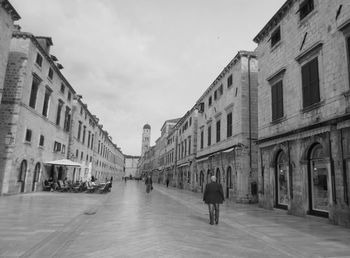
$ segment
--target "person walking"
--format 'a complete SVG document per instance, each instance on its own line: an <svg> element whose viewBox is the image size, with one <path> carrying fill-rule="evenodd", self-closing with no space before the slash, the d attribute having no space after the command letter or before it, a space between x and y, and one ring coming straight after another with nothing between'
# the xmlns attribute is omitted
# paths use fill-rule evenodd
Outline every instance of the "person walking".
<svg viewBox="0 0 350 258"><path fill-rule="evenodd" d="M219 204L222 204L224 200L224 195L222 185L216 182L216 178L215 176L211 176L211 182L207 184L206 185L205 190L203 196L203 200L207 205L208 203L210 224L213 225L214 223L214 218L215 220L215 224L218 224L219 220Z"/></svg>
<svg viewBox="0 0 350 258"><path fill-rule="evenodd" d="M153 188L152 183L153 185L152 179L150 175L149 174L145 181L146 187L146 192L149 193Z"/></svg>
<svg viewBox="0 0 350 258"><path fill-rule="evenodd" d="M167 176L166 183L167 189L169 185L169 178Z"/></svg>

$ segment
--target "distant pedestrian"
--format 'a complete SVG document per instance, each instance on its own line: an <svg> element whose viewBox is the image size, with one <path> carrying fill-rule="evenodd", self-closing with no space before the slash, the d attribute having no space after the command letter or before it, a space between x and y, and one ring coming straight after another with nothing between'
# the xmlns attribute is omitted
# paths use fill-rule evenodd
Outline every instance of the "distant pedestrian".
<svg viewBox="0 0 350 258"><path fill-rule="evenodd" d="M169 178L166 179L166 185L168 189L169 183Z"/></svg>
<svg viewBox="0 0 350 258"><path fill-rule="evenodd" d="M127 180L127 177L126 176L124 178L126 184Z"/></svg>
<svg viewBox="0 0 350 258"><path fill-rule="evenodd" d="M150 175L146 178L145 182L146 186L146 192L149 193L153 188L152 184L153 184L151 176Z"/></svg>
<svg viewBox="0 0 350 258"><path fill-rule="evenodd" d="M211 178L211 182L206 185L205 190L203 196L203 200L207 205L208 203L210 224L213 225L214 223L214 218L215 220L215 224L218 224L219 220L219 204L222 204L224 200L224 195L222 185L216 182L216 178L217 177L213 176Z"/></svg>
<svg viewBox="0 0 350 258"><path fill-rule="evenodd" d="M111 176L110 181L110 186L112 186L113 178L113 176Z"/></svg>

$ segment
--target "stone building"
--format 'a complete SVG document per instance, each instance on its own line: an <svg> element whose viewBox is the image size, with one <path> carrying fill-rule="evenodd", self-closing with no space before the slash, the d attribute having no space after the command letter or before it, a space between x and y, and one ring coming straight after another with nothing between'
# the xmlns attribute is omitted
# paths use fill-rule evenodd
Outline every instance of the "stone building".
<svg viewBox="0 0 350 258"><path fill-rule="evenodd" d="M7 64L10 45L11 40L12 36L12 32L16 29L15 28L14 22L20 19L20 16L10 3L6 0L0 0L0 29L1 33L0 42L0 102L2 98L2 93L4 85L5 75Z"/></svg>
<svg viewBox="0 0 350 258"><path fill-rule="evenodd" d="M164 167L164 173L165 181L168 177L171 186L176 186L177 181L175 175L176 153L176 149L177 143L176 145L177 138L177 134L176 136L177 131L175 125L174 127L170 129L167 137L167 141L165 154Z"/></svg>
<svg viewBox="0 0 350 258"><path fill-rule="evenodd" d="M130 176L133 178L138 177L137 172L137 165L140 159L140 156L125 155L125 165L124 163L125 171L125 176L130 177Z"/></svg>
<svg viewBox="0 0 350 258"><path fill-rule="evenodd" d="M287 0L253 40L259 45L256 50L259 62L259 154L259 201L261 206L268 208L277 208L286 209L288 213L303 216L307 214L328 217L330 221L337 224L350 225L350 210L349 206L350 182L350 112L349 94L350 40L350 6L348 1L344 0L323 1L319 0Z"/></svg>
<svg viewBox="0 0 350 258"><path fill-rule="evenodd" d="M61 167L43 165L49 161L67 158L67 153L70 129L72 102L71 96L75 94L74 90L59 70L63 67L56 62L50 51L52 40L48 37L36 37L29 33L15 31L11 42L2 100L0 108L0 194L9 194L34 191L42 185L37 183L42 179L50 177L61 179L66 176L68 171ZM62 86L66 89L63 94Z"/></svg>
<svg viewBox="0 0 350 258"><path fill-rule="evenodd" d="M157 180L159 183L163 183L164 184L167 177L168 176L166 172L167 165L166 165L168 150L168 138L169 134L179 120L179 118L175 119L170 119L165 121L161 128L161 136L157 139L155 147L156 151L155 154L158 158L158 166L155 171L158 173Z"/></svg>
<svg viewBox="0 0 350 258"><path fill-rule="evenodd" d="M217 181L223 185L226 198L230 198L238 202L257 202L257 147L253 142L257 137L257 77L258 67L256 58L254 52L240 51L225 68L199 99L197 102L198 112L197 152L196 159L196 163L199 179L197 184L197 188L203 191L203 185L209 181L211 175L216 175Z"/></svg>
<svg viewBox="0 0 350 258"><path fill-rule="evenodd" d="M150 148L151 134L151 126L149 124L145 124L143 128L142 139L141 151L141 155L142 157L147 150L148 152L149 146Z"/></svg>
<svg viewBox="0 0 350 258"><path fill-rule="evenodd" d="M198 110L194 107L183 116L178 122L175 127L176 129L176 144L177 144L175 161L176 167L175 175L177 186L182 189L195 190L196 186L196 182L198 181L197 169L195 160L197 148L197 128Z"/></svg>

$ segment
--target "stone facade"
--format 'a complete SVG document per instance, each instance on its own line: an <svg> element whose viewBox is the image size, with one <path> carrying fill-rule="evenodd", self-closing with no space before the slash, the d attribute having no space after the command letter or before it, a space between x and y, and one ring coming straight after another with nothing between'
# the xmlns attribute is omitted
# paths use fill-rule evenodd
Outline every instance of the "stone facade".
<svg viewBox="0 0 350 258"><path fill-rule="evenodd" d="M14 32L14 37L11 42L9 61L7 68L3 96L0 108L0 139L1 143L0 160L0 180L1 194L9 194L34 191L41 188L40 182L44 179L53 176L61 178L66 176L67 171L62 168L56 168L46 165L44 162L66 158L67 154L69 135L69 120L70 112L66 113L62 110L72 110L71 102L60 93L60 88L63 83L73 95L75 92L60 72L47 51L42 48L37 38L28 33ZM44 39L48 45L52 45L51 38Z"/></svg>
<svg viewBox="0 0 350 258"><path fill-rule="evenodd" d="M124 163L125 171L125 176L129 177L130 176L134 177L132 178L138 177L137 172L137 165L140 159L140 156L137 156L125 155L125 165Z"/></svg>
<svg viewBox="0 0 350 258"><path fill-rule="evenodd" d="M350 6L346 0L336 0L332 1L310 0L296 1L288 0L254 39L258 43L257 52L259 63L259 169L259 202L262 207L286 209L290 214L304 216L308 214L328 217L332 223L350 226L349 187L350 114L349 89Z"/></svg>
<svg viewBox="0 0 350 258"><path fill-rule="evenodd" d="M196 164L198 173L198 188L203 192L203 187L209 180L211 175L216 175L218 181L223 185L226 197L238 202L257 202L257 147L252 141L257 138L257 72L258 66L254 53L245 51L240 51L221 73L212 84L205 92L197 102L199 111L198 120L197 147Z"/></svg>
<svg viewBox="0 0 350 258"><path fill-rule="evenodd" d="M19 15L10 3L6 0L0 0L0 29L1 33L0 42L0 100L1 102L4 84L6 68L7 66L8 57L12 33L14 30L14 22L20 19Z"/></svg>
<svg viewBox="0 0 350 258"><path fill-rule="evenodd" d="M29 192L41 190L43 181L51 177L57 180L64 179L73 180L86 179L93 175L103 180L112 176L116 179L120 179L124 169L124 156L121 151L113 142L107 132L102 129L102 125L98 125L98 119L87 110L87 106L83 105L75 91L60 71L63 67L57 62L57 58L50 54L50 49L53 41L48 37L36 37L29 33L14 31L11 43L6 74L2 101L0 107L0 194L14 194L22 192ZM79 150L79 158L81 158L81 153L85 152L83 158L78 161L82 163L82 168L48 165L48 162L63 159L79 160L76 156L76 150ZM87 126L85 143L80 142L77 138L77 129L78 121L83 121ZM102 143L102 150L98 151L97 141ZM80 107L83 107L83 116L80 112Z"/></svg>
<svg viewBox="0 0 350 258"><path fill-rule="evenodd" d="M176 184L178 188L197 191L196 190L198 178L196 165L195 160L197 148L197 130L198 110L194 107L184 115L176 125L176 142L177 146L176 151L176 168L175 172Z"/></svg>

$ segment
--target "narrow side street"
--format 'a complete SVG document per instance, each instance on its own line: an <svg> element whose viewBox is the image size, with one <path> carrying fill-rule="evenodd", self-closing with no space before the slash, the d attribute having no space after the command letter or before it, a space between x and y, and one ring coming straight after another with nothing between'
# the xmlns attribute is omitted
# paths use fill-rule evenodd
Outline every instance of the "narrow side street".
<svg viewBox="0 0 350 258"><path fill-rule="evenodd" d="M221 206L220 223L216 226L208 225L208 211L201 199L201 194L155 185L151 194L146 194L144 182L129 181L114 183L111 194L99 194L43 192L4 197L0 199L0 257L250 257L350 257L350 230L329 224L323 219L316 220L286 215L284 211L272 211L261 209L254 205L240 205L227 202Z"/></svg>

